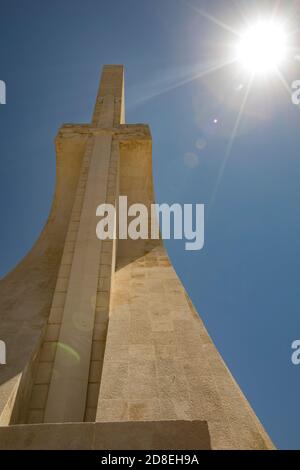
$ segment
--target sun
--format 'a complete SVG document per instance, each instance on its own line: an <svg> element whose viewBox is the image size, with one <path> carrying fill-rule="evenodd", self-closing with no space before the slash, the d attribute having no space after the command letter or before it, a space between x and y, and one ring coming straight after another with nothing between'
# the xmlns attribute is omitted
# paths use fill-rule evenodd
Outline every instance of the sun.
<svg viewBox="0 0 300 470"><path fill-rule="evenodd" d="M287 35L281 23L268 20L269 21L261 21L248 28L241 36L237 48L237 59L247 70L256 75L265 75L276 71L280 65L284 62L287 54Z"/></svg>

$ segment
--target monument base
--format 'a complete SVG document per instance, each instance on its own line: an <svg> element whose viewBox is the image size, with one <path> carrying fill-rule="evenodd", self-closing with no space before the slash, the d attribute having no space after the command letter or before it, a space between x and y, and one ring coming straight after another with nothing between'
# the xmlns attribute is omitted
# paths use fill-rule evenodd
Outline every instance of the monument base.
<svg viewBox="0 0 300 470"><path fill-rule="evenodd" d="M129 450L207 450L211 449L208 427L206 421L194 421L126 422L104 423L74 423L52 424L15 425L6 427L0 427L0 450Z"/></svg>

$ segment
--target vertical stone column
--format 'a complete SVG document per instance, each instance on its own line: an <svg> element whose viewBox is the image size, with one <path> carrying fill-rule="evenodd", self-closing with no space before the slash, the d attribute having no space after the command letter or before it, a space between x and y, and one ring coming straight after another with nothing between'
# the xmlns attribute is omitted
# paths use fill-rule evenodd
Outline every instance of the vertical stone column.
<svg viewBox="0 0 300 470"><path fill-rule="evenodd" d="M106 240L101 242L101 250L98 281L96 298L95 319L93 334L92 350L88 383L86 405L85 416L84 421L95 421L102 371L109 316L111 286L115 270L116 244L116 240ZM113 139L107 182L106 195L106 202L115 206L118 189L119 144L117 140Z"/></svg>
<svg viewBox="0 0 300 470"><path fill-rule="evenodd" d="M107 178L110 159L112 138L111 134L103 134L95 138L91 159L86 189L75 248L59 337L44 419L45 422L60 422L83 421L85 409L92 343L98 280L101 249L101 241L96 238L95 228L97 223L96 216L96 209L98 205L106 201Z"/></svg>
<svg viewBox="0 0 300 470"><path fill-rule="evenodd" d="M111 275L112 275L114 247L112 243L102 242L96 238L96 207L115 197L116 183L116 173L111 165L111 157L117 154L112 152L113 132L112 128L119 126L124 118L123 98L124 94L123 66L104 66L92 121L93 126L103 128L102 132L95 136L85 192L66 297L53 369L44 417L44 422L66 422L92 420L96 410L102 365L101 358L104 350L109 301ZM100 315L100 321L101 327L96 327ZM98 314L95 321L95 312Z"/></svg>
<svg viewBox="0 0 300 470"><path fill-rule="evenodd" d="M92 124L97 127L115 127L125 123L125 111L124 88L124 68L122 65L116 66L107 65L103 67L102 76L94 109Z"/></svg>

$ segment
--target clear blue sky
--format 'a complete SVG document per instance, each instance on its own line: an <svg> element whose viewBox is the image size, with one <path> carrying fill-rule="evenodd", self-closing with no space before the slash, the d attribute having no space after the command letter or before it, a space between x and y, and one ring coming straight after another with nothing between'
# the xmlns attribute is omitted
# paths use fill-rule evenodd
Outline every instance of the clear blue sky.
<svg viewBox="0 0 300 470"><path fill-rule="evenodd" d="M247 79L236 64L201 78L190 79L226 60L229 44L237 40L235 36L192 8L191 3L237 29L258 11L270 8L277 2L291 30L299 23L300 1L272 1L190 0L112 0L0 0L0 79L7 83L7 104L0 107L0 153L1 275L5 275L26 253L36 240L48 216L55 183L55 157L53 141L58 127L64 122L89 122L98 85L100 68L107 63L121 63L126 65L127 122L145 122L151 125L154 143L153 152L156 195L159 201L206 203L206 246L202 252L185 252L183 242L168 243L169 252L182 279L219 350L277 446L281 448L300 448L300 368L291 364L291 342L300 338L299 292L300 272L300 222L299 213L300 191L300 110L295 106L278 78L254 83L231 152L226 160L228 145L246 89ZM285 72L288 83L300 77L300 62L290 60Z"/></svg>

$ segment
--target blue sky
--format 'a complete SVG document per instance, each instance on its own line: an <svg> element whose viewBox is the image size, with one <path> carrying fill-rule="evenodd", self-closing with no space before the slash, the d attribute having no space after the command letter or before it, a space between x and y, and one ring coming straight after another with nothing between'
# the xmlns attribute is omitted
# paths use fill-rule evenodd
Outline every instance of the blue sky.
<svg viewBox="0 0 300 470"><path fill-rule="evenodd" d="M153 160L156 194L159 202L206 203L206 243L202 252L186 252L182 241L167 243L171 258L218 348L276 445L281 448L300 448L299 411L300 368L291 364L291 342L300 337L299 295L300 251L299 197L300 193L300 113L277 76L254 81L232 148L230 139L246 91L249 78L237 63L210 74L203 73L226 61L236 38L234 34L211 21L203 11L238 29L261 12L267 13L278 3L278 15L286 19L290 32L299 24L300 1L166 0L39 0L0 0L0 79L7 83L7 104L0 107L0 189L1 193L0 276L13 268L35 242L48 216L55 184L55 157L53 141L58 128L64 122L90 122L102 64L121 63L126 66L126 122L145 122L150 124L153 136ZM282 69L288 84L300 77L300 63L292 58ZM203 10L201 15L192 5ZM294 35L295 46L300 38Z"/></svg>

